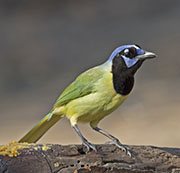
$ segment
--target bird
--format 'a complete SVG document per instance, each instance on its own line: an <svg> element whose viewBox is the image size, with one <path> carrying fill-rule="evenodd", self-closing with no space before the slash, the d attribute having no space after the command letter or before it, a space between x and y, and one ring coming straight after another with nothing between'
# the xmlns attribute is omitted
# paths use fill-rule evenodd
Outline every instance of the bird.
<svg viewBox="0 0 180 173"><path fill-rule="evenodd" d="M21 142L36 143L47 131L50 128L62 118L65 117L69 120L72 127L80 138L83 144L87 149L87 151L93 150L97 152L96 146L88 141L82 134L78 127L77 123L89 123L91 128L96 131L110 139L112 143L125 152L130 155L131 154L128 148L124 145L115 137L109 133L102 129L98 127L98 123L105 117L111 113L119 107L127 98L130 94L134 85L134 76L137 71L141 66L145 60L150 59L157 57L156 53L146 51L136 44L130 44L117 47L110 55L107 61L102 64L89 69L78 76L60 95L56 101L54 105L48 114L38 123L23 137L18 141Z"/></svg>

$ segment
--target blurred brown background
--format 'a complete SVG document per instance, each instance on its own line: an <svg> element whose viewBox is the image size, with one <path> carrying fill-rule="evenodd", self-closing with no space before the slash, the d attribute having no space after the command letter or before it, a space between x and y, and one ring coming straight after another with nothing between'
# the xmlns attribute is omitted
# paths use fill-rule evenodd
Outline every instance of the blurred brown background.
<svg viewBox="0 0 180 173"><path fill-rule="evenodd" d="M0 124L0 145L13 140L17 140L21 137L37 123L43 116L47 114L58 96L63 90L78 74L91 67L102 63L106 61L112 50L119 45L135 43L141 45L145 50L149 50L155 52L159 56L158 59L145 62L136 76L136 82L133 93L123 105L116 111L102 121L101 120L100 126L119 138L123 143L130 144L144 144L151 145L180 147L180 98L179 94L180 82L180 57L179 53L180 45L180 1L161 0L157 1L147 0L136 0L132 1L128 0L106 0L100 1L90 0L66 0L62 1L56 0L52 1L0 0L0 115L1 119ZM62 119L38 142L43 143L56 143L65 144L80 143L80 139L75 133L66 119ZM91 130L88 125L80 125L83 134L93 143L104 143L107 139Z"/></svg>

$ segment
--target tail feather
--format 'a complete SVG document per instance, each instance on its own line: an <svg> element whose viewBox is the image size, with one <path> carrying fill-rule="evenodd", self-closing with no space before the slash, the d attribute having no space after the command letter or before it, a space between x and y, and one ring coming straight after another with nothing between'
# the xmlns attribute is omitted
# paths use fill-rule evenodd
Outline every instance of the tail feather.
<svg viewBox="0 0 180 173"><path fill-rule="evenodd" d="M50 113L46 116L34 127L23 137L19 140L19 142L23 142L34 143L38 141L49 128L50 128L63 117L59 116L61 115L55 115L51 113Z"/></svg>

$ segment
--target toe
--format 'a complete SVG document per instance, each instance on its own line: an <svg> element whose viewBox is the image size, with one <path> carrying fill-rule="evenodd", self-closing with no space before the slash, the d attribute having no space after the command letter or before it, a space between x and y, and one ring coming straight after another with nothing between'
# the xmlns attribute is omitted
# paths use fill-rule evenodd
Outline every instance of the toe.
<svg viewBox="0 0 180 173"><path fill-rule="evenodd" d="M124 145L119 142L119 140L117 141L113 140L113 141L106 142L106 144L114 144L120 149L124 152L131 157L131 152L130 154L129 148L125 147Z"/></svg>
<svg viewBox="0 0 180 173"><path fill-rule="evenodd" d="M97 150L95 146L96 145L90 144L91 145L91 149L95 151L96 153L97 151Z"/></svg>
<svg viewBox="0 0 180 173"><path fill-rule="evenodd" d="M91 151L89 150L91 149L95 151L96 153L97 151L97 150L94 144L88 143L90 142L86 141L82 144L87 148L87 152Z"/></svg>
<svg viewBox="0 0 180 173"><path fill-rule="evenodd" d="M117 145L118 149L119 148L124 152L131 157L131 154L129 150L127 149L129 148L127 148L121 144L122 145Z"/></svg>

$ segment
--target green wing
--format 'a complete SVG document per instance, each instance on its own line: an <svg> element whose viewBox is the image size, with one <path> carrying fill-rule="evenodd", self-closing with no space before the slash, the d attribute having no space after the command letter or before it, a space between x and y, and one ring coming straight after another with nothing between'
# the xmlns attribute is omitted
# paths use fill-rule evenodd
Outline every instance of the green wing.
<svg viewBox="0 0 180 173"><path fill-rule="evenodd" d="M70 84L63 92L59 97L56 102L53 108L55 108L62 105L66 104L71 101L77 98L79 98L94 92L96 92L95 86L95 82L99 80L103 76L103 72L100 67L95 67L83 73L79 76L77 77L75 81Z"/></svg>

